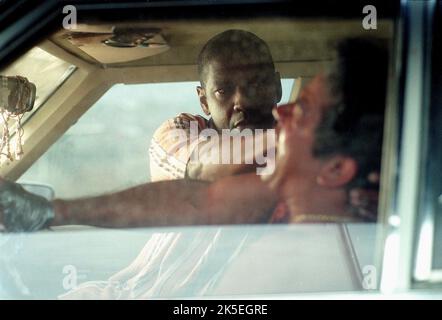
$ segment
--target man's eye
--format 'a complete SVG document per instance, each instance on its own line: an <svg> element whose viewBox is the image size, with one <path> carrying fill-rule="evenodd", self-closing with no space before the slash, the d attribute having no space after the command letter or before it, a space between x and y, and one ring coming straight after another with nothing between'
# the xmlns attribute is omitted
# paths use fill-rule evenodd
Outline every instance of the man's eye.
<svg viewBox="0 0 442 320"><path fill-rule="evenodd" d="M250 83L248 86L249 89L258 91L259 89L263 88L263 85L260 83Z"/></svg>

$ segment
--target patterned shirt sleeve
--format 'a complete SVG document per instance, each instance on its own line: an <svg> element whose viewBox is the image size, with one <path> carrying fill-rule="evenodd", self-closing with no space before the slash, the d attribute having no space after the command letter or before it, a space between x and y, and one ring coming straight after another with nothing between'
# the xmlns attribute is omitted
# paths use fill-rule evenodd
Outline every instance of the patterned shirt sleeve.
<svg viewBox="0 0 442 320"><path fill-rule="evenodd" d="M182 113L174 118L166 121L156 130L150 144L149 151L150 163L151 181L171 180L185 178L186 166L194 148L198 142L199 137L198 132L208 127L208 120L198 115L193 115L186 113Z"/></svg>

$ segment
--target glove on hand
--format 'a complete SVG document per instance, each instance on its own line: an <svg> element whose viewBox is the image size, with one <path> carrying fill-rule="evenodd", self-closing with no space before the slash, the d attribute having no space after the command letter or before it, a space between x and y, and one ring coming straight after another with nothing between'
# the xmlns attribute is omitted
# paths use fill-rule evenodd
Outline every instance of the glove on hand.
<svg viewBox="0 0 442 320"><path fill-rule="evenodd" d="M7 231L14 232L23 232L36 231L44 228L49 225L49 224L54 217L54 211L51 202L40 196L31 193L25 190L21 185L5 180L0 180L0 216L4 218L0 219L0 223L3 223Z"/></svg>

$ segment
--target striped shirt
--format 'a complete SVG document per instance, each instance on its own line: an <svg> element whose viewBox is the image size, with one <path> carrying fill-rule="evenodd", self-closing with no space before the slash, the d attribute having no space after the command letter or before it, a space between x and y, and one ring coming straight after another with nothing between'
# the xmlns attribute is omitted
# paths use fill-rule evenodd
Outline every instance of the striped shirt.
<svg viewBox="0 0 442 320"><path fill-rule="evenodd" d="M193 121L193 126L197 128L198 132L204 129L211 127L211 122L200 115L193 115L186 113L180 113L177 117L165 121L155 132L150 144L149 153L150 161L151 181L172 180L185 178L187 164L194 149L200 141L199 134L191 134L191 127Z"/></svg>

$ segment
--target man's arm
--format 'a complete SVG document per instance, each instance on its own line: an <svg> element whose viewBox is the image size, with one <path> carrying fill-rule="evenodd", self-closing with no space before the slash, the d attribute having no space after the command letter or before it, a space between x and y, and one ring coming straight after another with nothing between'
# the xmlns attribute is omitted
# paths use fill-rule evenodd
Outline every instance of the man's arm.
<svg viewBox="0 0 442 320"><path fill-rule="evenodd" d="M235 177L228 177L211 184L203 181L185 180L164 181L142 185L116 193L92 198L73 200L54 200L55 218L52 225L71 224L83 224L107 227L135 227L206 224L229 224L265 222L270 218L269 212L276 203L276 197L254 173ZM248 188L243 187L248 184Z"/></svg>
<svg viewBox="0 0 442 320"><path fill-rule="evenodd" d="M276 202L276 197L255 174L248 174L239 176L225 178L211 184L206 182L187 180L164 181L142 185L119 192L98 197L70 200L56 200L52 202L54 215L51 225L81 224L105 227L144 227L182 225L259 223L269 221L271 210ZM21 230L15 226L8 226L4 221L13 221L7 218L11 215L26 215L29 213L22 210L17 210L13 212L15 208L32 208L32 203L27 196L19 193L0 205L4 216L2 220L8 230ZM16 223L24 220L17 216ZM22 204L24 197L28 202Z"/></svg>
<svg viewBox="0 0 442 320"><path fill-rule="evenodd" d="M198 147L193 150L186 168L186 176L192 179L212 181L228 176L256 172L256 168L265 166L270 157L274 161L276 149L276 139L274 130L264 130L264 131L244 136L237 137L228 135L224 136L220 135L214 142L212 138L207 141L199 142Z"/></svg>

